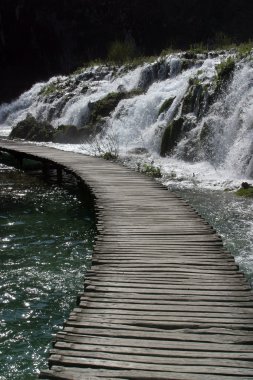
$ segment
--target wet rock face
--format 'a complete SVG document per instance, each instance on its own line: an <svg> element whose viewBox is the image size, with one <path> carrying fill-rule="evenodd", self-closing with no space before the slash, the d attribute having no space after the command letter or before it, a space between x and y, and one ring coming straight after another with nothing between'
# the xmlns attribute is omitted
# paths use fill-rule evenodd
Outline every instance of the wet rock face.
<svg viewBox="0 0 253 380"><path fill-rule="evenodd" d="M17 124L13 129L9 137L13 139L16 138L23 139L31 141L35 141L42 142L52 141L53 136L55 131L54 129L49 123L45 122L41 122L37 121L34 117L28 114L28 115L25 120L22 121Z"/></svg>
<svg viewBox="0 0 253 380"><path fill-rule="evenodd" d="M95 134L96 130L95 128L88 125L80 129L73 125L60 125L56 130L53 126L46 122L42 122L37 120L32 116L28 114L26 118L15 126L9 136L9 138L14 139L22 139L30 141L45 142L51 141L55 143L62 143L66 144L71 143L82 143Z"/></svg>
<svg viewBox="0 0 253 380"><path fill-rule="evenodd" d="M166 128L164 132L161 144L161 150L160 152L161 156L165 156L166 154L170 154L173 148L178 141L182 132L183 128L184 120L182 117L178 119L174 119Z"/></svg>

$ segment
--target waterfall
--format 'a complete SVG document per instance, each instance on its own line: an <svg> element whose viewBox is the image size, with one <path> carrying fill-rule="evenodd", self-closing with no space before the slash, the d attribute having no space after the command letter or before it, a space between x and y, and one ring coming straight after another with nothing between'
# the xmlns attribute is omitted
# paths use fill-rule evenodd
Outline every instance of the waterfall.
<svg viewBox="0 0 253 380"><path fill-rule="evenodd" d="M215 182L227 186L229 182L251 178L253 174L253 65L250 56L243 58L239 57L233 52L190 55L186 53L171 54L165 57L160 57L152 63L144 63L136 67L123 66L119 67L102 65L82 69L68 76L53 77L48 82L35 84L31 89L9 104L1 104L0 109L0 135L7 135L14 126L29 114L41 121L46 121L56 128L60 125L74 125L79 129L88 127L92 129L96 121L98 126L96 134L96 144L105 147L107 141L113 139L121 156L131 162L153 161L162 168L165 177L179 181L187 179L188 183L204 182L209 184ZM97 115L92 114L94 107L110 95L122 93L107 114ZM228 80L218 87L218 68L221 63L231 58L235 61L235 65ZM77 150L91 153L91 138L79 144L62 146L63 149Z"/></svg>

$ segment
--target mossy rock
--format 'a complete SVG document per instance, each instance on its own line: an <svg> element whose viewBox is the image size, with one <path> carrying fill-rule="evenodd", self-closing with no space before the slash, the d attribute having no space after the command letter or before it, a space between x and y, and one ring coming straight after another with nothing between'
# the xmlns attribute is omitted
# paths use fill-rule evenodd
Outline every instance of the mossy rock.
<svg viewBox="0 0 253 380"><path fill-rule="evenodd" d="M242 197L253 197L253 187L248 187L250 188L241 188L235 192L236 195Z"/></svg>
<svg viewBox="0 0 253 380"><path fill-rule="evenodd" d="M52 141L55 131L53 127L49 123L45 122L37 121L32 115L28 114L26 118L22 121L17 124L12 130L9 136L9 138L14 139L14 138L25 139L25 140L42 142Z"/></svg>
<svg viewBox="0 0 253 380"><path fill-rule="evenodd" d="M172 121L166 128L163 135L161 145L161 150L160 152L161 156L165 156L165 155L170 153L175 146L178 141L181 134L183 128L184 120L183 118L179 118Z"/></svg>
<svg viewBox="0 0 253 380"><path fill-rule="evenodd" d="M63 92L63 91L60 86L60 82L58 81L56 82L54 82L47 84L40 90L39 95L46 98L49 97L53 97L53 98L57 96L61 96Z"/></svg>
<svg viewBox="0 0 253 380"><path fill-rule="evenodd" d="M187 70L195 65L196 61L193 59L182 59L181 62L181 71L183 71Z"/></svg>
<svg viewBox="0 0 253 380"><path fill-rule="evenodd" d="M158 113L158 116L162 113L168 110L171 106L175 98L176 97L173 97L166 99L161 106Z"/></svg>
<svg viewBox="0 0 253 380"><path fill-rule="evenodd" d="M182 106L182 114L185 115L189 113L193 113L195 116L200 117L206 112L208 107L210 103L210 97L208 93L208 89L207 87L202 85L197 78L191 78L189 81L189 85L190 85L186 94L183 99Z"/></svg>
<svg viewBox="0 0 253 380"><path fill-rule="evenodd" d="M58 143L62 143L66 144L71 143L81 143L85 141L94 134L94 126L90 125L86 125L85 127L81 128L77 128L76 126L72 125L60 125L55 132L53 139L53 142Z"/></svg>
<svg viewBox="0 0 253 380"><path fill-rule="evenodd" d="M216 81L216 88L219 89L223 86L231 79L233 72L235 68L235 60L231 57L230 57L226 60L222 62L218 65L216 67L217 74Z"/></svg>
<svg viewBox="0 0 253 380"><path fill-rule="evenodd" d="M94 124L99 121L102 117L106 117L110 115L110 114L116 107L121 100L131 98L135 96L137 96L143 93L143 91L138 89L134 89L134 90L127 92L113 92L108 94L103 98L93 103L89 103L90 115L89 123Z"/></svg>

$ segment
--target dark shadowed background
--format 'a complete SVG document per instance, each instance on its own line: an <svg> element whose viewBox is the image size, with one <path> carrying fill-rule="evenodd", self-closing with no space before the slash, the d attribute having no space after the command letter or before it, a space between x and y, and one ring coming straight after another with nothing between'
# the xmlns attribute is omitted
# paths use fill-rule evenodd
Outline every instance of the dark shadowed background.
<svg viewBox="0 0 253 380"><path fill-rule="evenodd" d="M210 45L217 34L223 33L230 37L237 42L245 41L252 37L253 0L77 0L0 0L0 102L9 100L17 96L37 81L46 79L54 74L68 73L89 60L99 58L105 58L111 43L116 40L126 41L131 40L135 44L139 54L148 55L157 54L163 49L171 46L175 48L184 48L201 41Z"/></svg>

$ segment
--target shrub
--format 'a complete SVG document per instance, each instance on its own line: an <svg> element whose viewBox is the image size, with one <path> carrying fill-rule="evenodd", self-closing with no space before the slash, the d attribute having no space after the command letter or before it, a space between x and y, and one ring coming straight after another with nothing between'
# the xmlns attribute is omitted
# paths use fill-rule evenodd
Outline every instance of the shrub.
<svg viewBox="0 0 253 380"><path fill-rule="evenodd" d="M252 186L246 182L244 182L241 184L241 188L236 191L235 193L237 196L246 197L253 197L253 186Z"/></svg>
<svg viewBox="0 0 253 380"><path fill-rule="evenodd" d="M208 51L209 50L207 45L206 45L202 42L197 42L199 43L195 43L191 45L190 44L190 48L189 51L194 54L196 54L207 53Z"/></svg>
<svg viewBox="0 0 253 380"><path fill-rule="evenodd" d="M136 48L134 42L128 41L130 42L124 42L117 40L112 43L109 48L108 53L108 60L112 62L118 63L120 64L132 59L137 55L136 52Z"/></svg>
<svg viewBox="0 0 253 380"><path fill-rule="evenodd" d="M146 175L151 176L157 178L161 178L162 176L160 168L155 166L154 165L145 163L140 171L143 173L148 174Z"/></svg>
<svg viewBox="0 0 253 380"><path fill-rule="evenodd" d="M235 47L235 45L231 37L222 32L217 32L215 35L213 43L214 48L217 49L228 49L234 47Z"/></svg>
<svg viewBox="0 0 253 380"><path fill-rule="evenodd" d="M112 153L113 152L106 152L102 154L101 155L100 157L106 160L115 160L117 159L117 155Z"/></svg>
<svg viewBox="0 0 253 380"><path fill-rule="evenodd" d="M249 42L245 42L238 45L237 48L238 53L241 58L247 55L252 51L253 47L253 41L251 40L247 41Z"/></svg>

